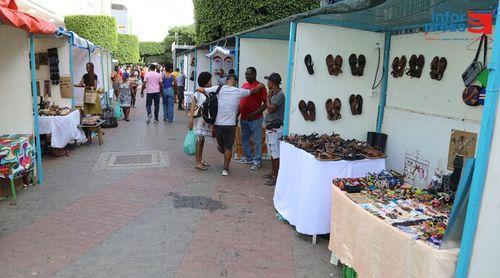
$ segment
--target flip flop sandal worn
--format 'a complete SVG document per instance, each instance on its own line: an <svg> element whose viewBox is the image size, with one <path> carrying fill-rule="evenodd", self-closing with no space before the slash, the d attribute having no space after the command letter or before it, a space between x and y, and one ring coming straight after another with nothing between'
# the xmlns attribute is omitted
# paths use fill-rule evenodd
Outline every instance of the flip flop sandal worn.
<svg viewBox="0 0 500 278"><path fill-rule="evenodd" d="M298 107L305 120L308 121L310 120L310 117L308 113L308 108L306 102L303 100L302 100L298 103Z"/></svg>
<svg viewBox="0 0 500 278"><path fill-rule="evenodd" d="M201 163L203 166L207 167L211 166L210 165L206 163L206 162L202 160Z"/></svg>
<svg viewBox="0 0 500 278"><path fill-rule="evenodd" d="M435 56L432 61L430 67L431 65L431 70L429 74L430 74L431 79L432 79L436 80L438 77L439 76L438 71L438 66L440 59L438 56Z"/></svg>
<svg viewBox="0 0 500 278"><path fill-rule="evenodd" d="M333 120L338 120L342 118L340 111L341 111L341 102L339 98L335 98L333 104Z"/></svg>
<svg viewBox="0 0 500 278"><path fill-rule="evenodd" d="M330 75L334 75L335 65L335 61L334 57L330 54L326 57L326 62L328 71Z"/></svg>
<svg viewBox="0 0 500 278"><path fill-rule="evenodd" d="M417 65L417 57L416 55L412 55L410 58L409 63L408 61L409 68L405 70L406 75L410 76L411 77L415 77L415 73Z"/></svg>
<svg viewBox="0 0 500 278"><path fill-rule="evenodd" d="M358 66L356 71L358 76L363 76L365 67L366 65L366 57L362 54L360 54L358 58Z"/></svg>
<svg viewBox="0 0 500 278"><path fill-rule="evenodd" d="M437 73L438 71L438 76L437 80L439 81L442 80L442 79L447 67L447 59L445 57L441 57L438 64L438 68Z"/></svg>
<svg viewBox="0 0 500 278"><path fill-rule="evenodd" d="M327 117L329 120L333 120L334 116L333 115L333 101L332 99L328 99L325 104L326 111L327 113Z"/></svg>
<svg viewBox="0 0 500 278"><path fill-rule="evenodd" d="M342 68L341 70L343 63L343 58L339 55L338 54L335 58L334 62L335 66L334 74L337 76L338 75L341 73L343 73Z"/></svg>
<svg viewBox="0 0 500 278"><path fill-rule="evenodd" d="M315 105L312 101L308 101L307 106L309 114L309 117L310 121L315 121L316 118L316 114Z"/></svg>
<svg viewBox="0 0 500 278"><path fill-rule="evenodd" d="M417 66L415 74L415 77L420 78L423 71L423 70L425 63L425 59L423 55L419 55L419 57L417 59Z"/></svg>
<svg viewBox="0 0 500 278"><path fill-rule="evenodd" d="M404 73L406 67L407 59L405 55L403 55L400 59L399 61L398 74L399 77L402 77Z"/></svg>
<svg viewBox="0 0 500 278"><path fill-rule="evenodd" d="M308 72L311 76L312 75L314 74L314 70L313 68L314 64L312 60L312 58L310 54L307 54L304 59L305 64Z"/></svg>
<svg viewBox="0 0 500 278"><path fill-rule="evenodd" d="M362 113L363 99L361 95L356 95L356 97L355 97L358 104L358 106L356 112L357 115L361 115Z"/></svg>
<svg viewBox="0 0 500 278"><path fill-rule="evenodd" d="M351 72L353 76L356 76L356 71L357 67L358 59L356 55L357 54L351 54L349 58L349 63L351 70Z"/></svg>
<svg viewBox="0 0 500 278"><path fill-rule="evenodd" d="M395 57L393 60L392 64L392 68L391 75L395 78L399 77L398 76L399 59L399 57Z"/></svg>
<svg viewBox="0 0 500 278"><path fill-rule="evenodd" d="M208 167L200 164L201 165L195 165L195 168L199 170L204 171L208 169Z"/></svg>

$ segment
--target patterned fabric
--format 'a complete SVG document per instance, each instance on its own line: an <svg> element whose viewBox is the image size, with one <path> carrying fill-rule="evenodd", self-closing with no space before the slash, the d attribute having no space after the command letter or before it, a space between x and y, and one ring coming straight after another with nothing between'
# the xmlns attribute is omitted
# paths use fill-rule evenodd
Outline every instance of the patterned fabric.
<svg viewBox="0 0 500 278"><path fill-rule="evenodd" d="M58 52L57 48L50 48L52 49L48 49L48 59L50 74L50 78L52 82L53 85L57 85L60 83L59 64Z"/></svg>
<svg viewBox="0 0 500 278"><path fill-rule="evenodd" d="M5 178L12 178L20 175L28 171L33 167L34 155L35 152L32 143L32 135L20 134L14 134L12 135L0 135L0 177Z"/></svg>

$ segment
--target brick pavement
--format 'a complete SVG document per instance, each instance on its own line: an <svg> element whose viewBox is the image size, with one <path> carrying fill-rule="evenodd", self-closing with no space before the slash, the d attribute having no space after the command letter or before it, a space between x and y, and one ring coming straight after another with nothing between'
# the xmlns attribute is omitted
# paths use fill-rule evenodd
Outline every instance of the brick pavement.
<svg viewBox="0 0 500 278"><path fill-rule="evenodd" d="M324 240L315 246L309 243L310 238L298 236L291 227L276 220L272 199L274 188L263 185L259 177L269 166L256 173L250 171L247 166L232 163L232 176L220 177L222 158L211 144L207 145L205 159L212 165L208 171L202 173L193 169L191 160L181 152L186 123L182 113L176 113L176 124L144 125L143 108L139 107L134 112L131 123L120 122L120 128L106 130L105 145L81 146L72 151L69 158L46 159L47 183L20 193L17 208L0 201L0 221L6 220L8 225L0 231L0 277L226 277L338 277L340 271L328 263L329 255ZM130 169L126 167L117 169L94 171L94 164L102 153L118 151L163 151L171 162L165 167L146 169Z"/></svg>

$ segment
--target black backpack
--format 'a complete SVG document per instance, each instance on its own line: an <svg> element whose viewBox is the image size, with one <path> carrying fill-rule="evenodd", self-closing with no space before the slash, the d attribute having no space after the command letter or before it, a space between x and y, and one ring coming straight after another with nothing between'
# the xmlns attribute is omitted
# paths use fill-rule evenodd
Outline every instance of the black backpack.
<svg viewBox="0 0 500 278"><path fill-rule="evenodd" d="M219 85L216 92L214 93L210 93L207 95L207 99L205 101L202 106L202 116L205 122L209 124L214 124L216 120L218 109L218 95L223 85Z"/></svg>

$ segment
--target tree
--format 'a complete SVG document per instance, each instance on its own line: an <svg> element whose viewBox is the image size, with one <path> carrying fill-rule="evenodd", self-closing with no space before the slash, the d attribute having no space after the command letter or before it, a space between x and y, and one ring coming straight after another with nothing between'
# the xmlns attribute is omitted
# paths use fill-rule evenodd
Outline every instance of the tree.
<svg viewBox="0 0 500 278"><path fill-rule="evenodd" d="M292 15L310 10L319 7L319 1L315 0L255 0L251 1L241 0L193 0L195 11L196 33L196 41L197 45L205 43L239 32Z"/></svg>
<svg viewBox="0 0 500 278"><path fill-rule="evenodd" d="M165 62L172 62L172 51L171 47L174 41L178 43L176 44L183 45L195 45L195 39L196 35L195 30L195 25L189 25L187 26L177 26L170 28L166 37L164 38L163 43L165 49L164 56Z"/></svg>
<svg viewBox="0 0 500 278"><path fill-rule="evenodd" d="M123 34L118 34L118 46L114 54L114 56L120 64L134 64L139 62L139 44L137 36L133 35Z"/></svg>
<svg viewBox="0 0 500 278"><path fill-rule="evenodd" d="M66 16L64 20L67 29L90 41L95 44L105 48L115 53L117 44L117 27L115 18L108 16L77 15L72 16Z"/></svg>
<svg viewBox="0 0 500 278"><path fill-rule="evenodd" d="M139 49L141 61L146 64L155 63L153 62L159 63L163 63L164 57L165 48L163 43L161 42L154 42L148 41L146 42L140 42L139 45Z"/></svg>

